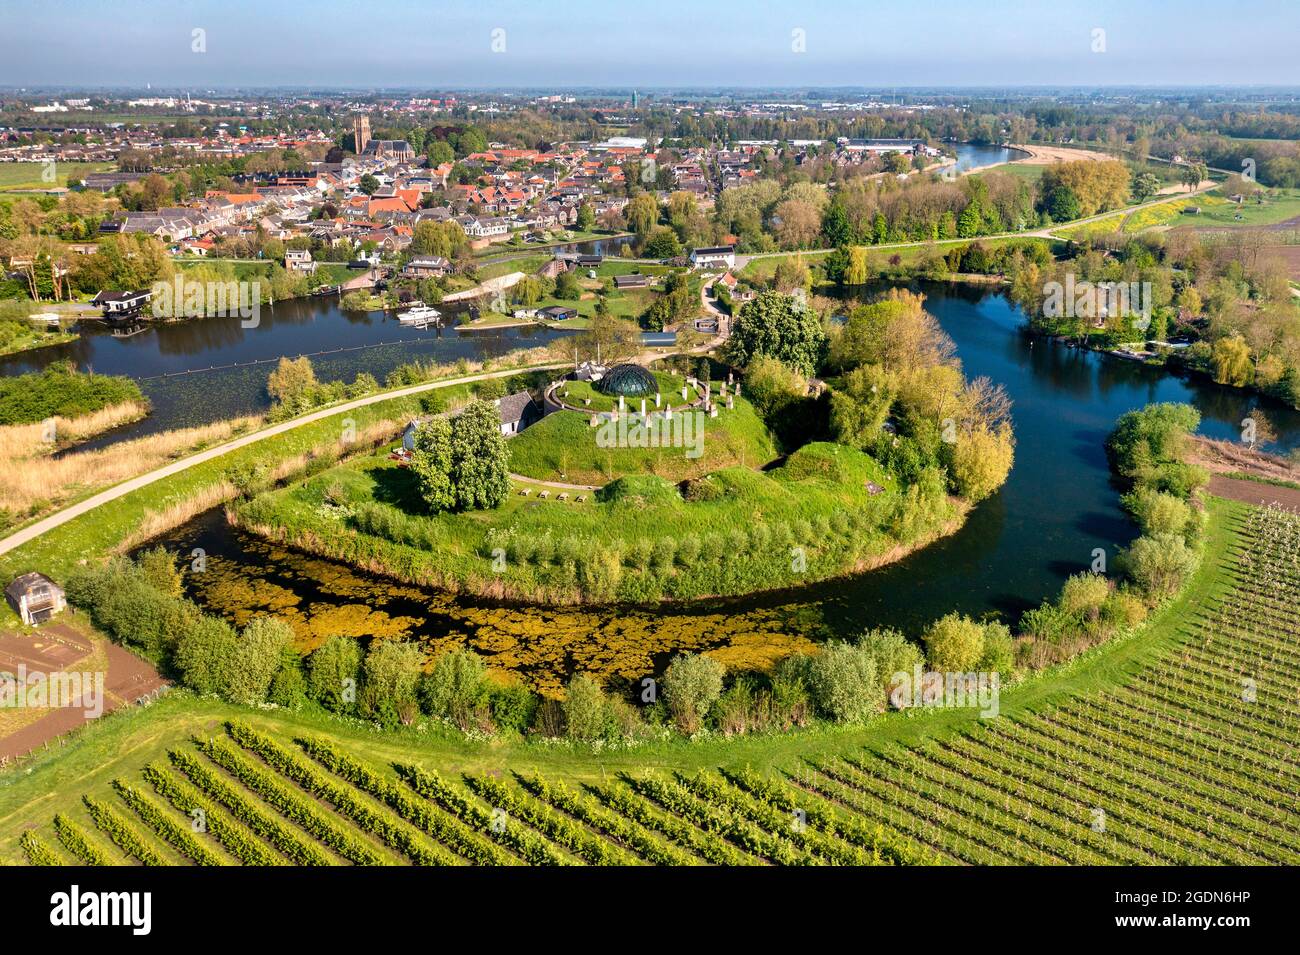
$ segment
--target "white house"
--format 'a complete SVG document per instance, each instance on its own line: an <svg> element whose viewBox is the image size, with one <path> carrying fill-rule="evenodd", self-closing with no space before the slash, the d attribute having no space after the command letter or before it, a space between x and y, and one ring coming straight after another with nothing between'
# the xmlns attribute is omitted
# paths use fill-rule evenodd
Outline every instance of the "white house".
<svg viewBox="0 0 1300 955"><path fill-rule="evenodd" d="M735 264L735 252L733 247L728 246L708 247L693 249L690 254L690 260L693 268L711 268L724 267L731 270Z"/></svg>

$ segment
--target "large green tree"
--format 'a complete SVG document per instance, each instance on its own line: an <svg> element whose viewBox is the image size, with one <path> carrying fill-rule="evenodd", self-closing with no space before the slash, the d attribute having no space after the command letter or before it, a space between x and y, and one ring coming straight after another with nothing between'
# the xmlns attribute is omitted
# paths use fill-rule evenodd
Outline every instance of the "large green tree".
<svg viewBox="0 0 1300 955"><path fill-rule="evenodd" d="M437 417L417 428L411 466L418 479L421 496L432 512L476 510L499 507L505 500L509 489L508 452L500 427L499 410L493 402L473 401L453 418Z"/></svg>
<svg viewBox="0 0 1300 955"><path fill-rule="evenodd" d="M726 347L728 359L743 368L753 359L763 355L775 358L809 377L816 373L825 349L826 335L818 316L793 296L770 291L762 293L742 307L733 322L732 333Z"/></svg>

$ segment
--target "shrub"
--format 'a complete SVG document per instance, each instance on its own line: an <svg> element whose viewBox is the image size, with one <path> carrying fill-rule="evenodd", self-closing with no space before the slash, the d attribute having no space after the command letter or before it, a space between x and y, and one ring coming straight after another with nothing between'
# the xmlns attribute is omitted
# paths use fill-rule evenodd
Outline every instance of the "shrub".
<svg viewBox="0 0 1300 955"><path fill-rule="evenodd" d="M296 649L289 647L282 653L280 665L272 681L267 694L267 701L283 708L294 710L300 709L307 700L307 684L302 665L302 658Z"/></svg>
<svg viewBox="0 0 1300 955"><path fill-rule="evenodd" d="M500 730L525 733L533 723L539 703L538 696L522 685L513 684L508 686L492 689L490 696L490 707L493 721Z"/></svg>
<svg viewBox="0 0 1300 955"><path fill-rule="evenodd" d="M225 693L231 682L231 671L236 657L239 638L234 629L222 619L205 617L186 630L179 638L175 649L174 662L185 684L199 694Z"/></svg>
<svg viewBox="0 0 1300 955"><path fill-rule="evenodd" d="M1109 582L1102 576L1088 572L1082 572L1069 577L1062 589L1058 604L1064 612L1085 619L1096 619L1111 590Z"/></svg>
<svg viewBox="0 0 1300 955"><path fill-rule="evenodd" d="M912 673L915 665L923 663L923 655L919 647L897 630L885 628L869 630L859 637L858 645L873 661L878 681L883 688L887 689L895 673Z"/></svg>
<svg viewBox="0 0 1300 955"><path fill-rule="evenodd" d="M994 622L984 625L984 652L976 668L983 672L996 672L1005 677L1013 672L1015 661L1015 642L1010 630L1003 624Z"/></svg>
<svg viewBox="0 0 1300 955"><path fill-rule="evenodd" d="M260 616L252 619L241 632L227 677L226 694L232 701L248 705L265 702L271 683L280 667L284 651L290 647L294 636L292 628L285 622L276 618Z"/></svg>
<svg viewBox="0 0 1300 955"><path fill-rule="evenodd" d="M398 721L410 723L416 709L417 687L420 680L425 655L417 643L392 640L374 640L368 651L363 664L364 688L362 698L363 712L388 726Z"/></svg>
<svg viewBox="0 0 1300 955"><path fill-rule="evenodd" d="M577 674L568 682L565 698L562 705L567 736L572 740L594 741L602 738L606 735L608 708L606 697L599 684L587 674Z"/></svg>
<svg viewBox="0 0 1300 955"><path fill-rule="evenodd" d="M308 657L308 692L310 697L331 711L343 713L352 712L356 701L355 694L359 679L362 657L361 647L355 639L343 636L336 636L330 638Z"/></svg>
<svg viewBox="0 0 1300 955"><path fill-rule="evenodd" d="M425 712L433 716L450 719L463 729L468 728L473 711L484 699L486 670L478 655L464 648L454 647L436 656L430 671L421 682L420 697Z"/></svg>
<svg viewBox="0 0 1300 955"><path fill-rule="evenodd" d="M984 628L978 623L965 616L954 613L950 613L933 624L923 637L931 669L942 672L967 672L974 669L984 654Z"/></svg>
<svg viewBox="0 0 1300 955"><path fill-rule="evenodd" d="M874 662L870 654L859 647L839 641L831 641L808 662L806 680L810 697L817 711L826 718L841 723L861 721L883 708L885 698L883 689L878 681Z"/></svg>
<svg viewBox="0 0 1300 955"><path fill-rule="evenodd" d="M144 396L135 381L125 376L110 376L78 372L70 362L53 362L40 372L0 377L0 425L27 424L39 422L55 416L70 418L88 414L109 406L126 402L144 403Z"/></svg>
<svg viewBox="0 0 1300 955"><path fill-rule="evenodd" d="M683 654L673 658L663 676L664 697L678 727L682 732L690 734L698 731L705 717L722 691L724 667L712 657L702 654Z"/></svg>
<svg viewBox="0 0 1300 955"><path fill-rule="evenodd" d="M1196 556L1181 536L1164 535L1157 537L1144 536L1137 539L1122 557L1122 567L1125 572L1150 600L1158 600L1176 592L1195 568Z"/></svg>

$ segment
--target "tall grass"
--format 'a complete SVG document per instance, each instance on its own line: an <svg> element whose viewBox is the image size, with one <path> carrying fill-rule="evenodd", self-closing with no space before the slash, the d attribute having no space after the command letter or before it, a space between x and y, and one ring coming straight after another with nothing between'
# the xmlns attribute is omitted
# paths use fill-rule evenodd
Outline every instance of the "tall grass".
<svg viewBox="0 0 1300 955"><path fill-rule="evenodd" d="M181 455L215 444L260 426L262 418L249 416L192 428L178 429L121 442L103 448L52 456L55 446L44 441L46 434L43 424L0 427L0 509L9 513L9 522L37 517L73 499L145 473ZM56 419L59 440L81 440L139 417L129 402L71 419Z"/></svg>

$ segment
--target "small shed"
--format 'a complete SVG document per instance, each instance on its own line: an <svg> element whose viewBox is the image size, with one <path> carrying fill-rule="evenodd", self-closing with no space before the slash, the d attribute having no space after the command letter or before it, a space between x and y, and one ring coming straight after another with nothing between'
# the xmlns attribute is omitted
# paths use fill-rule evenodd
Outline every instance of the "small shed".
<svg viewBox="0 0 1300 955"><path fill-rule="evenodd" d="M48 577L38 572L31 572L19 576L6 587L5 592L9 602L25 624L32 625L42 623L66 607L64 591Z"/></svg>

